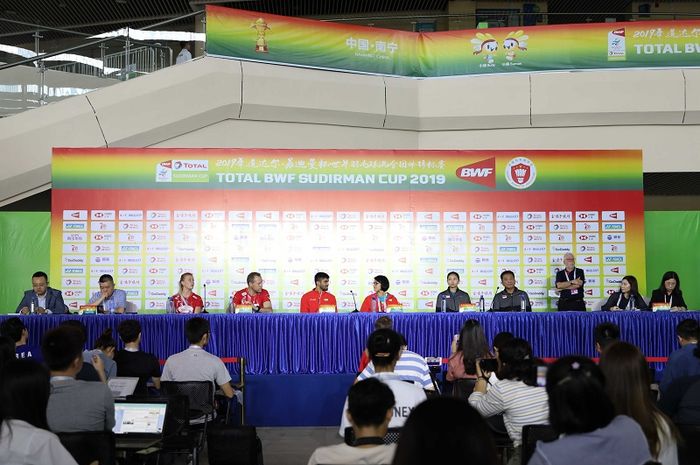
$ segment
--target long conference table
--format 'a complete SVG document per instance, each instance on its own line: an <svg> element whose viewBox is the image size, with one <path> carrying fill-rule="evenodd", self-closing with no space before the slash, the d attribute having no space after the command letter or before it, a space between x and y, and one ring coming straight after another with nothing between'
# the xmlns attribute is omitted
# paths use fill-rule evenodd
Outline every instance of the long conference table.
<svg viewBox="0 0 700 465"><path fill-rule="evenodd" d="M500 331L508 331L529 341L537 357L554 358L570 354L594 355L593 330L601 322L615 322L621 329L622 339L634 343L649 357L666 357L678 347L674 329L682 319L691 318L700 321L700 312L625 312L471 313L431 313L391 314L395 329L406 337L410 349L426 357L448 357L453 335L458 333L464 321L471 318L479 320L489 341ZM211 337L208 351L221 357L246 357L248 374L328 374L355 373L360 356L378 315L366 313L336 314L209 314ZM29 330L31 343L38 344L43 333L66 318L79 319L87 326L89 345L107 328L112 328L116 340L118 323L127 318L137 319L142 325L142 350L155 353L161 360L188 347L183 328L190 315L158 315L78 315L20 316ZM12 315L3 315L0 320Z"/></svg>
<svg viewBox="0 0 700 465"><path fill-rule="evenodd" d="M355 374L367 337L379 315L364 313L340 314L212 314L206 315L211 324L211 339L207 350L223 358L246 357L246 393L247 423L261 426L338 426L345 396ZM410 349L426 357L449 357L451 340L468 318L479 320L490 342L498 332L508 331L529 341L537 357L554 358L570 354L595 355L593 333L595 326L603 322L614 322L621 328L621 339L636 344L651 360L665 359L677 346L674 327L683 319L690 318L700 321L700 312L652 312L471 313L421 313L391 314L395 329L406 337ZM20 316L29 330L30 342L39 345L42 334L65 319L79 319L87 326L89 345L107 328L111 328L118 341L117 326L123 319L136 318L142 325L142 350L156 354L161 360L188 347L184 332L185 323L191 315L76 315ZM238 377L238 364L226 363L233 377ZM655 363L656 370L663 368L663 363ZM11 315L2 315L0 321Z"/></svg>

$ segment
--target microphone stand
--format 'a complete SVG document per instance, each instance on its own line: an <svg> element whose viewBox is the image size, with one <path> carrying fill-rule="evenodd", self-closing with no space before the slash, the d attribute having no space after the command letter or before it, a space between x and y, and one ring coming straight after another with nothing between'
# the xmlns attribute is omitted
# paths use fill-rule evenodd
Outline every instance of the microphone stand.
<svg viewBox="0 0 700 465"><path fill-rule="evenodd" d="M350 292L353 299L354 309L351 313L357 313L358 311L356 303L356 301L354 293L351 289Z"/></svg>

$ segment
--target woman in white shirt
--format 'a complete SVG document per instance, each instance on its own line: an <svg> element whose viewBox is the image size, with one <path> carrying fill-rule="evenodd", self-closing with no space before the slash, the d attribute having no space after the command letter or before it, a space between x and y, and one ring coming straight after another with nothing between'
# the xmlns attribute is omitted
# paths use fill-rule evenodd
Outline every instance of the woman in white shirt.
<svg viewBox="0 0 700 465"><path fill-rule="evenodd" d="M56 435L48 431L46 412L50 391L49 372L42 366L29 358L10 362L0 370L0 462L4 465L77 465L74 459L62 445Z"/></svg>
<svg viewBox="0 0 700 465"><path fill-rule="evenodd" d="M642 352L635 346L626 342L616 342L605 349L601 355L600 366L605 376L606 390L615 407L616 415L627 415L636 421L641 427L647 440L652 458L664 465L678 465L677 444L679 434L670 419L660 411L652 399L650 393L650 383L648 365Z"/></svg>
<svg viewBox="0 0 700 465"><path fill-rule="evenodd" d="M537 386L536 379L536 366L530 345L525 339L515 338L505 344L498 354L498 382L487 390L489 374L481 370L480 363L476 365L478 378L473 393L468 397L469 404L477 410L482 416L487 417L502 414L507 432L515 447L515 451L508 464L520 464L520 457L523 425L548 424L548 398L544 387Z"/></svg>

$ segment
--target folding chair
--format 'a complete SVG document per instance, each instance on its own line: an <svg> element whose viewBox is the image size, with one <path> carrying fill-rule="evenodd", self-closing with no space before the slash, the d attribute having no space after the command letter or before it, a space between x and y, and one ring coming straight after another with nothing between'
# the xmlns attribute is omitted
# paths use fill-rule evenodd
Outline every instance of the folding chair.
<svg viewBox="0 0 700 465"><path fill-rule="evenodd" d="M503 415L495 415L490 417L484 418L491 432L497 450L501 458L503 464L507 463L514 450L514 445L506 430L504 422Z"/></svg>

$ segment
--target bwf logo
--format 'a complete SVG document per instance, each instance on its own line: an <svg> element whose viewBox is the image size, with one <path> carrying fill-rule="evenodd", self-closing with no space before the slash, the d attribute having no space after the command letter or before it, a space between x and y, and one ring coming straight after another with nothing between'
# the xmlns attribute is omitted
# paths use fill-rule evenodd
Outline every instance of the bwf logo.
<svg viewBox="0 0 700 465"><path fill-rule="evenodd" d="M467 165L460 167L456 170L456 176L461 179L467 181L477 184L493 188L496 186L495 177L495 157L489 159L483 160Z"/></svg>

